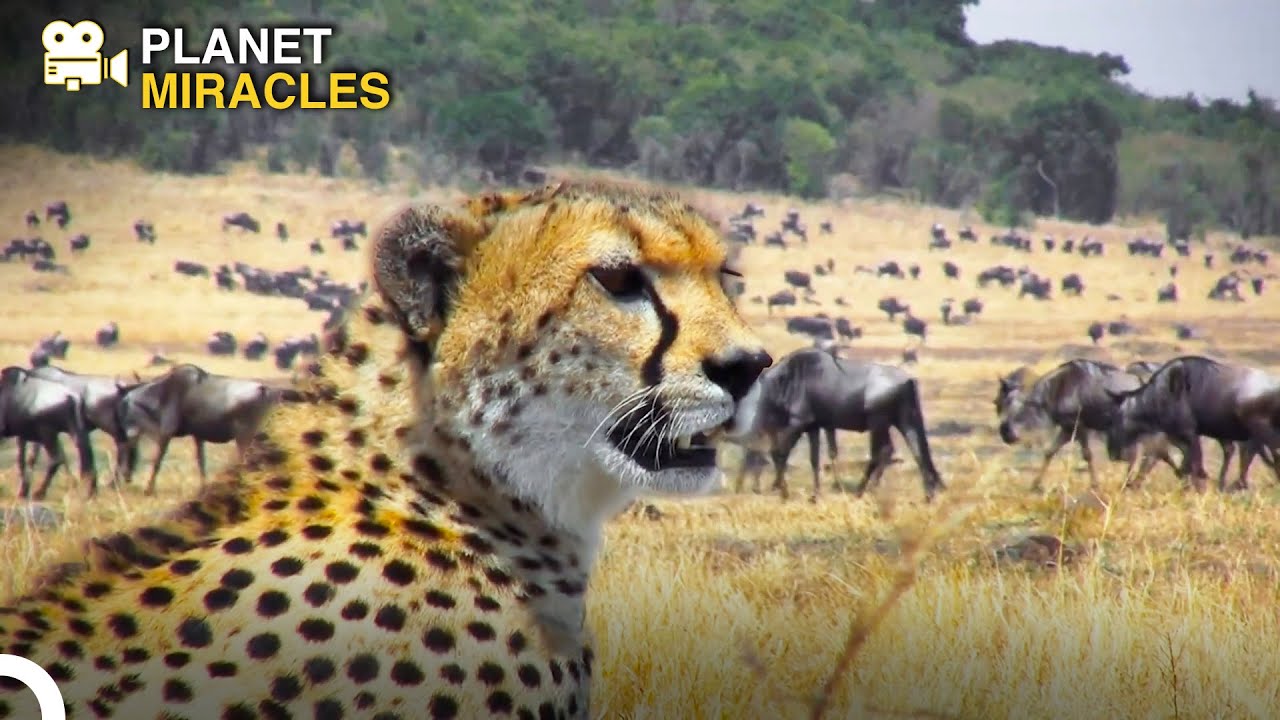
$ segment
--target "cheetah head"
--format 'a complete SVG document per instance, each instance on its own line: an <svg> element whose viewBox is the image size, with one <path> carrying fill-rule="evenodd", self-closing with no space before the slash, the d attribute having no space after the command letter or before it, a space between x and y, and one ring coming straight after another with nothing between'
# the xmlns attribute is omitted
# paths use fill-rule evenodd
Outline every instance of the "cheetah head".
<svg viewBox="0 0 1280 720"><path fill-rule="evenodd" d="M673 196L611 186L562 184L529 193L493 194L471 199L458 210L411 207L382 227L374 244L374 282L424 363L417 399L439 432L464 440L479 467L505 482L516 494L539 505L552 521L569 528L597 523L641 493L698 493L719 481L714 442L761 371L773 362L726 295L726 247L712 222Z"/></svg>

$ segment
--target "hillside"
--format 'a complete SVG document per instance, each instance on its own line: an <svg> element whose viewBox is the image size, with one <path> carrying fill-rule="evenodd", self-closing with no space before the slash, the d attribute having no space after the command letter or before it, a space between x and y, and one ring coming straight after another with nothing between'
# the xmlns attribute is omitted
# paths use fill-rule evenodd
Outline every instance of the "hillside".
<svg viewBox="0 0 1280 720"><path fill-rule="evenodd" d="M974 44L965 33L964 11L974 0L808 0L784 5L758 0L721 4L680 0L563 2L389 0L371 5L350 0L238 0L181 7L140 0L109 5L63 4L64 14L98 17L116 43L139 37L139 23L184 26L196 47L211 27L318 23L336 27L323 73L338 68L384 68L392 78L393 103L381 112L141 111L135 91L83 93L74 99L40 85L38 31L48 19L34 6L11 4L0 11L0 84L11 110L0 119L0 138L41 143L67 151L136 157L150 168L192 173L218 172L235 160L260 157L267 170L414 179L427 185L489 175L510 179L528 164L567 162L636 172L655 179L738 190L782 191L811 197L890 194L954 208L976 208L997 225L1022 223L1034 214L1103 223L1118 215L1151 215L1162 220L1161 232L1190 237L1217 226L1251 235L1280 233L1280 116L1271 100L1254 96L1247 103L1146 98L1122 84L1128 67L1120 55L1078 53L1020 43Z"/></svg>

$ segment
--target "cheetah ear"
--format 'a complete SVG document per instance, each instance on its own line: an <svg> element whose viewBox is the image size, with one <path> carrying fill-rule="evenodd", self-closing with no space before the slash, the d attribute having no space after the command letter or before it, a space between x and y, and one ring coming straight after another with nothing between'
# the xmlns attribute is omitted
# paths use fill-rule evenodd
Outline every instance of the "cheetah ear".
<svg viewBox="0 0 1280 720"><path fill-rule="evenodd" d="M466 258L487 233L488 229L484 221L471 214L452 212L437 206L404 208L382 225L375 235L372 247L373 284L407 334L418 341L433 342L442 329L453 291L461 274Z"/></svg>

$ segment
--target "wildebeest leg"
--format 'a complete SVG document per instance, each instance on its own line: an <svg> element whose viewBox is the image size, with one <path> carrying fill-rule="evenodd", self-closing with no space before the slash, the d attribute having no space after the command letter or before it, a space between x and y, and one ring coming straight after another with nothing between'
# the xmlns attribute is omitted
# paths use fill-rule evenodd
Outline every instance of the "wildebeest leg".
<svg viewBox="0 0 1280 720"><path fill-rule="evenodd" d="M772 439L770 454L775 470L775 480L772 488L779 491L781 499L786 500L789 496L785 480L787 461L803 430L789 429L781 433L774 435Z"/></svg>
<svg viewBox="0 0 1280 720"><path fill-rule="evenodd" d="M1233 492L1246 490L1248 487L1247 474L1254 458L1258 453L1258 449L1253 441L1246 441L1240 451L1240 466L1238 479L1228 490ZM1224 460L1224 469L1221 475L1225 477L1225 469L1226 463ZM1220 485L1224 478L1220 477Z"/></svg>
<svg viewBox="0 0 1280 720"><path fill-rule="evenodd" d="M1226 479L1230 464L1235 453L1237 446L1235 442L1224 440L1219 440L1223 458L1218 477L1218 488L1220 492L1227 492ZM1248 457L1249 451L1247 447L1241 454L1242 463Z"/></svg>
<svg viewBox="0 0 1280 720"><path fill-rule="evenodd" d="M808 443L811 467L813 475L813 480L814 488L811 500L816 502L820 495L820 463L819 459L820 453L820 428L814 427L805 432Z"/></svg>
<svg viewBox="0 0 1280 720"><path fill-rule="evenodd" d="M1203 464L1203 453L1199 435L1192 433L1188 435L1177 439L1180 445L1185 446L1187 455L1187 463L1193 485L1198 492L1204 492L1208 477Z"/></svg>
<svg viewBox="0 0 1280 720"><path fill-rule="evenodd" d="M824 430L827 438L827 451L832 479L832 490L839 491L843 489L836 471L838 449L836 441L836 432L834 428L829 427Z"/></svg>
<svg viewBox="0 0 1280 720"><path fill-rule="evenodd" d="M19 438L17 441L18 452L17 457L17 462L19 473L19 497L23 499L29 498L31 490L30 483L30 468L27 461L27 454L28 444L26 440Z"/></svg>
<svg viewBox="0 0 1280 720"><path fill-rule="evenodd" d="M76 423L77 427L74 437L80 461L80 473L81 481L86 485L86 492L89 497L96 496L98 488L98 480L94 452L89 434L91 430L82 420Z"/></svg>
<svg viewBox="0 0 1280 720"><path fill-rule="evenodd" d="M735 484L735 492L741 492L745 476L749 471L752 475L752 484L753 492L757 494L760 492L760 477L767 462L764 454L757 450L748 448L744 450L743 458Z"/></svg>
<svg viewBox="0 0 1280 720"><path fill-rule="evenodd" d="M1160 459L1158 454L1145 452L1143 448L1136 448L1126 468L1126 480L1121 489L1139 489L1147 476ZM1137 465L1137 472L1133 470Z"/></svg>
<svg viewBox="0 0 1280 720"><path fill-rule="evenodd" d="M1054 439L1044 453L1043 460L1038 472L1033 481L1031 488L1032 492L1038 492L1042 491L1042 484L1043 478L1053 457L1069 442L1072 436L1072 432L1066 428L1060 428Z"/></svg>
<svg viewBox="0 0 1280 720"><path fill-rule="evenodd" d="M157 449L148 485L145 491L146 495L151 496L155 494L156 490L156 481L158 473L170 441L170 437L161 436L157 441Z"/></svg>
<svg viewBox="0 0 1280 720"><path fill-rule="evenodd" d="M862 479L854 490L855 495L859 496L863 495L867 488L878 483L882 475L889 465L893 456L893 445L889 426L871 427L870 434L870 457Z"/></svg>
<svg viewBox="0 0 1280 720"><path fill-rule="evenodd" d="M33 497L36 501L44 500L50 487L53 476L66 462L66 457L56 431L52 435L42 440L41 443L49 456L49 462L44 479L41 484L35 491Z"/></svg>
<svg viewBox="0 0 1280 720"><path fill-rule="evenodd" d="M206 460L204 442L198 439L193 438L195 449L196 460L200 475L201 488L203 488L207 481Z"/></svg>
<svg viewBox="0 0 1280 720"><path fill-rule="evenodd" d="M1075 439L1080 448L1081 455L1085 461L1090 477L1090 485L1091 489L1097 489L1098 485L1096 469L1089 440L1088 432L1078 431Z"/></svg>
<svg viewBox="0 0 1280 720"><path fill-rule="evenodd" d="M126 477L126 473L131 477L137 462L137 456L136 445L131 444L127 438L115 438L115 451L116 463L112 483L113 487L119 486L122 480Z"/></svg>

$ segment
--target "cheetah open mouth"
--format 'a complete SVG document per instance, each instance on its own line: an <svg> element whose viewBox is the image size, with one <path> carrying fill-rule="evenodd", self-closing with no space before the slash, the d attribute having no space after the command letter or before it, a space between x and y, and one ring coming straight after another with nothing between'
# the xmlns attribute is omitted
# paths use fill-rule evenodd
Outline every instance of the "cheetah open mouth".
<svg viewBox="0 0 1280 720"><path fill-rule="evenodd" d="M717 449L702 432L671 438L659 429L652 426L618 424L609 432L609 439L614 446L643 469L652 472L676 468L707 468L716 466Z"/></svg>

